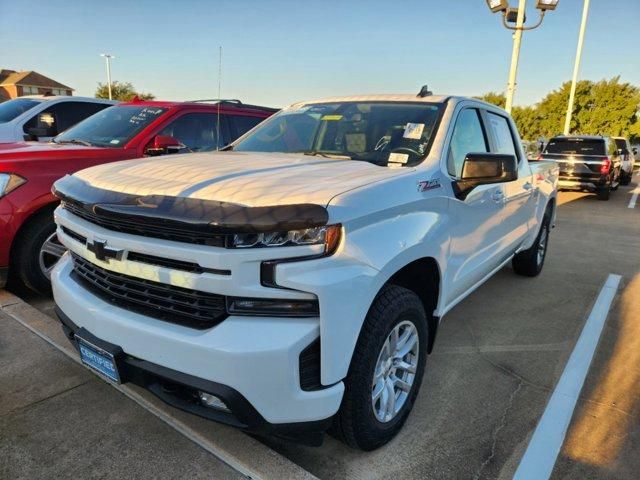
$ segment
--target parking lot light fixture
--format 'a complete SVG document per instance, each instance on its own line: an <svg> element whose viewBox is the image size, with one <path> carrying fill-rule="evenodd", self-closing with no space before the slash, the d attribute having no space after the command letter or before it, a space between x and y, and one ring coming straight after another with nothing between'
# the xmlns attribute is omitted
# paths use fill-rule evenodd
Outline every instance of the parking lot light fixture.
<svg viewBox="0 0 640 480"><path fill-rule="evenodd" d="M108 91L109 99L112 100L112 93L111 74L110 63L111 59L115 59L115 56L105 53L103 53L99 55L105 58L106 62L107 75L107 79Z"/></svg>
<svg viewBox="0 0 640 480"><path fill-rule="evenodd" d="M543 11L550 10L555 10L558 4L559 0L537 0L536 7L538 9Z"/></svg>
<svg viewBox="0 0 640 480"><path fill-rule="evenodd" d="M540 10L540 15L538 21L533 25L529 26L525 26L526 18L525 14L526 6L526 0L519 0L518 9L510 8L507 0L486 0L489 8L493 13L502 12L502 22L504 27L514 31L512 57L506 94L505 109L507 112L511 113L516 85L516 81L522 35L522 31L535 29L542 24L546 10L554 10L559 2L559 0L536 0L536 8Z"/></svg>
<svg viewBox="0 0 640 480"><path fill-rule="evenodd" d="M507 0L486 0L488 6L490 10L494 13L502 11L506 11L508 9L509 5Z"/></svg>

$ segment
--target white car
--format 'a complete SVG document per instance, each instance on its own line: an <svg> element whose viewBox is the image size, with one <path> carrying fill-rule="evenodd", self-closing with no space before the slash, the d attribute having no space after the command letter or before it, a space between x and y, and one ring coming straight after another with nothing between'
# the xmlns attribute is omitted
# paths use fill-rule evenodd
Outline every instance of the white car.
<svg viewBox="0 0 640 480"><path fill-rule="evenodd" d="M0 143L9 143L35 140L42 141L48 141L55 136L84 119L118 102L115 101L86 97L43 95L33 95L20 97L0 103Z"/></svg>
<svg viewBox="0 0 640 480"><path fill-rule="evenodd" d="M628 139L624 137L612 137L616 145L617 153L621 159L621 164L620 181L621 185L630 185L634 171L635 163L635 152Z"/></svg>
<svg viewBox="0 0 640 480"><path fill-rule="evenodd" d="M61 179L53 186L62 203L55 213L59 238L69 250L52 272L52 285L58 315L85 363L110 381L139 383L178 408L251 431L317 444L328 427L351 446L369 451L386 443L399 431L413 406L441 318L509 261L518 275L536 276L542 269L555 213L558 168L547 162L528 162L513 121L504 110L478 100L425 94L364 96L328 99L296 104L270 118L233 143L227 152L173 156L100 165Z"/></svg>

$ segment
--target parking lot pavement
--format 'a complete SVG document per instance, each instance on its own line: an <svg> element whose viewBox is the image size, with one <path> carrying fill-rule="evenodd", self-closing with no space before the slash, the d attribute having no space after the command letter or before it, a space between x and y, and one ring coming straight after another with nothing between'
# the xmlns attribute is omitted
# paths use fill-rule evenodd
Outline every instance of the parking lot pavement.
<svg viewBox="0 0 640 480"><path fill-rule="evenodd" d="M640 468L640 460L636 454L640 444L640 208L628 208L634 185L621 188L605 203L591 195L564 192L560 194L557 227L552 234L548 259L542 274L534 279L515 276L508 266L448 314L439 331L434 351L428 360L425 380L413 411L401 433L387 446L371 453L355 452L328 436L322 448L311 448L271 439L262 442L322 479L434 478L508 479L513 476L605 280L611 272L623 277L552 477L573 479L596 478L635 479ZM29 301L43 312L50 312L52 302L30 296ZM146 441L140 435L117 437L123 446ZM209 422L192 417L193 424L205 430ZM119 401L126 409L127 399L120 397Z"/></svg>
<svg viewBox="0 0 640 480"><path fill-rule="evenodd" d="M0 478L9 479L30 478L210 478L235 479L243 476L110 387L0 311L0 436Z"/></svg>

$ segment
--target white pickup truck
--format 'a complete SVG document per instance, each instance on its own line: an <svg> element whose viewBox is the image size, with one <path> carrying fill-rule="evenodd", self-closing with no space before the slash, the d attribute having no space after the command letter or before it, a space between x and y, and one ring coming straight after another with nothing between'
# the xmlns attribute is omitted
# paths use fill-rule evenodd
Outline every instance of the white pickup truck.
<svg viewBox="0 0 640 480"><path fill-rule="evenodd" d="M57 313L69 338L76 344L83 362L111 381L139 383L175 407L247 430L317 444L328 427L351 446L369 451L386 443L401 429L415 401L442 316L510 261L518 275L536 276L542 269L556 206L557 167L545 162L528 163L513 120L501 109L471 98L420 95L371 95L329 99L295 104L257 126L223 152L180 155L99 165L59 180L53 189L62 202L55 214L59 238L69 250L53 271L52 281Z"/></svg>

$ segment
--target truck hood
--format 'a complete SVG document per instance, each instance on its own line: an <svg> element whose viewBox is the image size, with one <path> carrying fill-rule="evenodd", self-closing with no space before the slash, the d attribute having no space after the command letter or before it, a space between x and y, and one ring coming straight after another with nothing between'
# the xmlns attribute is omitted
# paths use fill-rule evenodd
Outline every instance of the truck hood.
<svg viewBox="0 0 640 480"><path fill-rule="evenodd" d="M74 176L94 187L115 192L145 196L151 195L192 198L232 203L251 207L302 204L327 205L333 197L350 190L372 183L409 173L410 168L392 169L371 164L367 162L316 157L294 154L241 152L213 152L187 154L105 164L77 172Z"/></svg>
<svg viewBox="0 0 640 480"><path fill-rule="evenodd" d="M111 156L121 149L115 149L96 147L89 147L81 145L61 144L38 142L34 141L32 142L24 142L0 143L0 160L15 160L41 158L59 158L63 156L66 158L77 158L84 157L88 151L99 153L104 152L105 156Z"/></svg>

